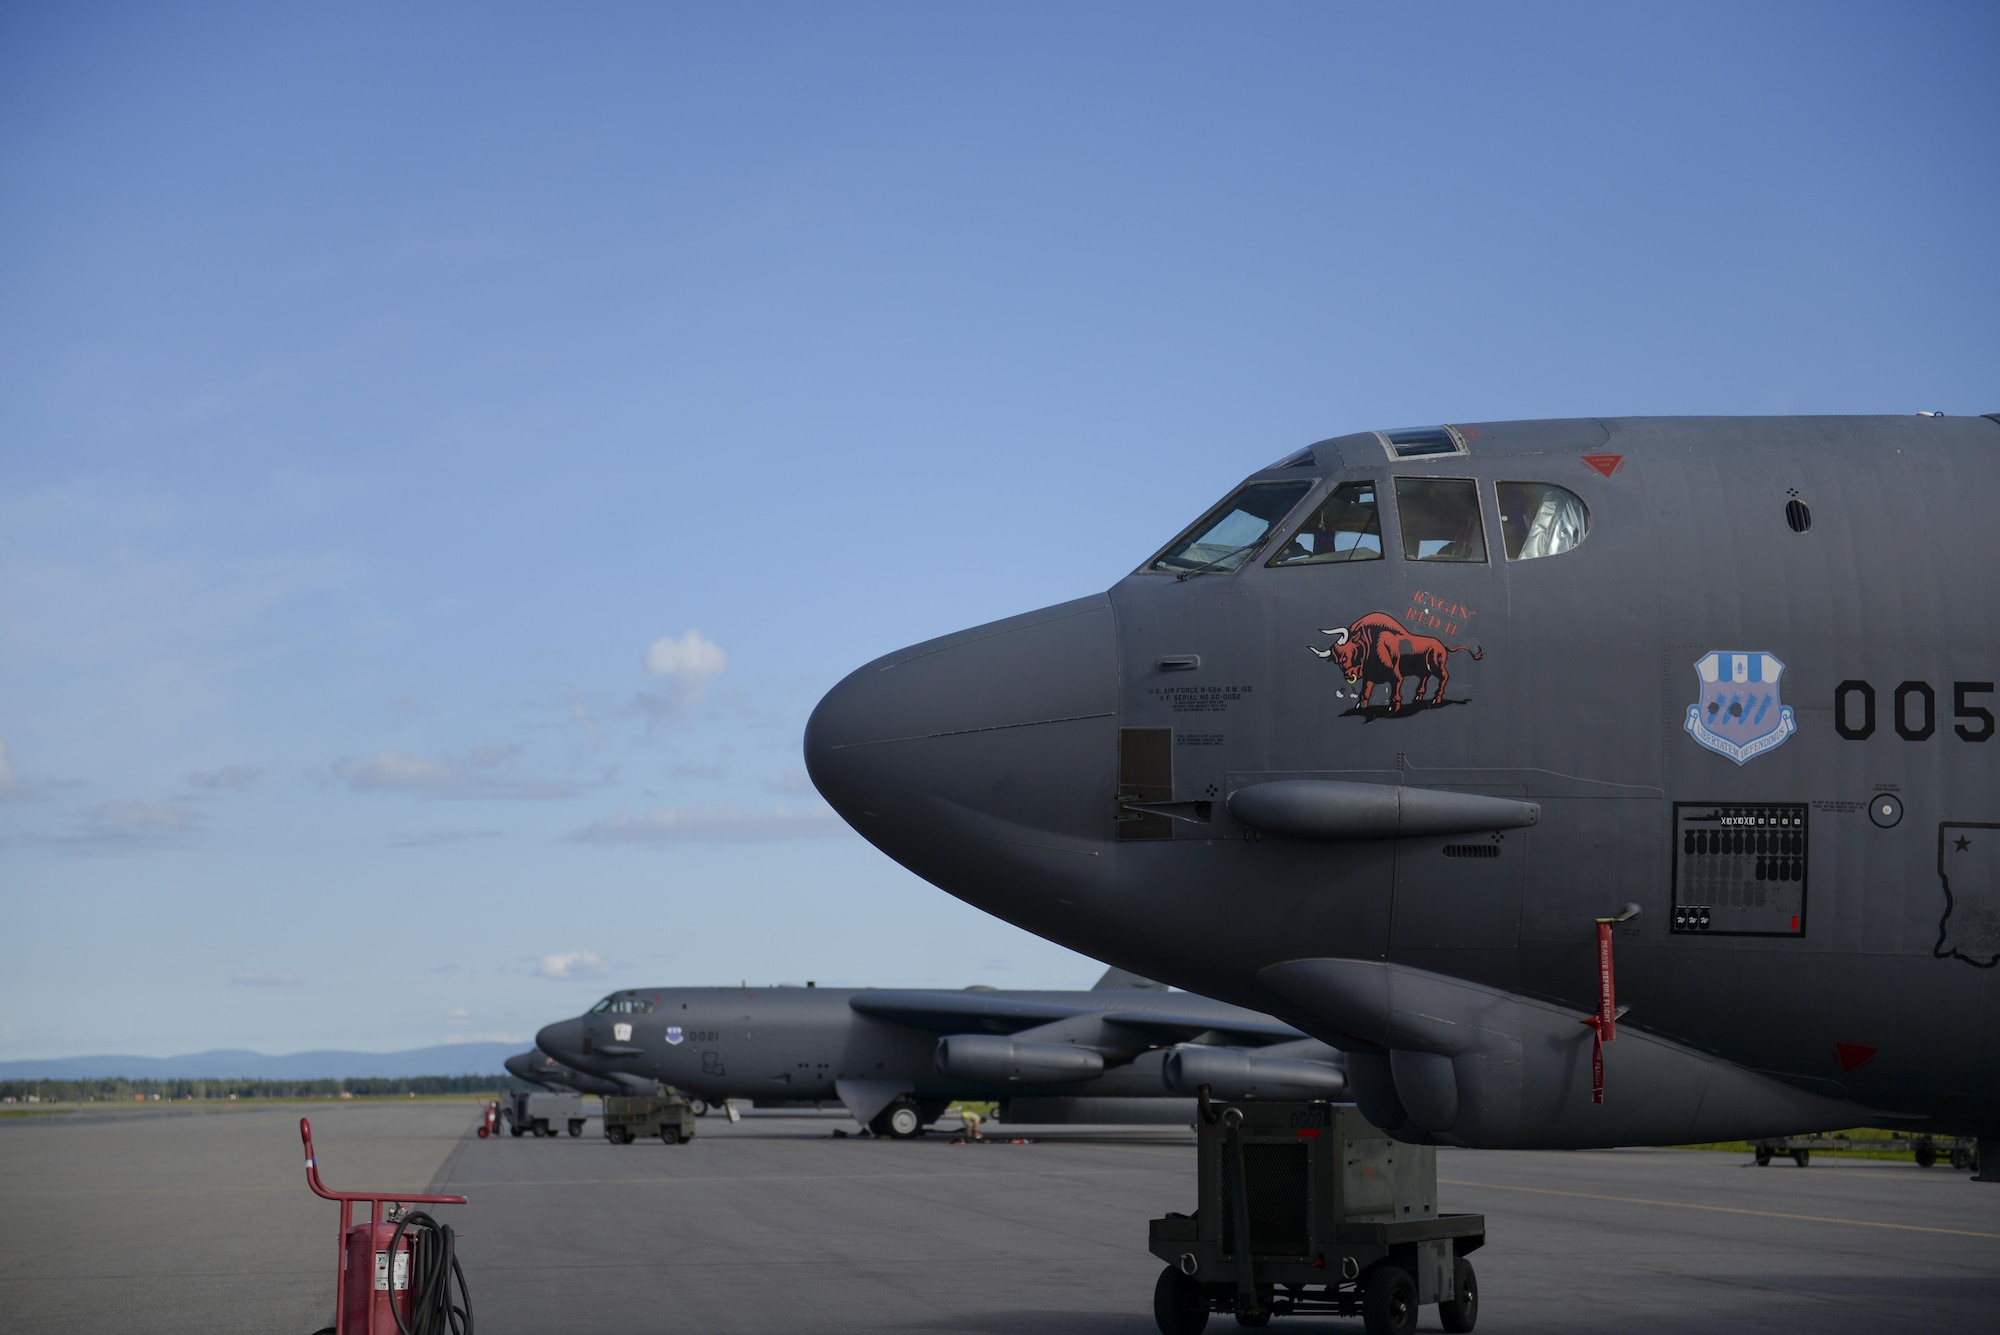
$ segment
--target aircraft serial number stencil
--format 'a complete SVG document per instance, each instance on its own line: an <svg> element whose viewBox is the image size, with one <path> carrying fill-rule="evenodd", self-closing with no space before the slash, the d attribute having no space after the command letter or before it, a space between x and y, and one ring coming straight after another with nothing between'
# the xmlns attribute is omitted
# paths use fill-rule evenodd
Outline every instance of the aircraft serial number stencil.
<svg viewBox="0 0 2000 1335"><path fill-rule="evenodd" d="M1807 877L1807 807L1802 804L1751 804L1675 803L1673 932L1798 936L1804 933Z"/></svg>

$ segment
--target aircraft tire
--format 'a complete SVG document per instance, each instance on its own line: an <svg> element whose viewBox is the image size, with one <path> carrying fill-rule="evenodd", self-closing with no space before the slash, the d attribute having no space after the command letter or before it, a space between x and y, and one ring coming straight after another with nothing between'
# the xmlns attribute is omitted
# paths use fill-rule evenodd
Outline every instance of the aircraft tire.
<svg viewBox="0 0 2000 1335"><path fill-rule="evenodd" d="M1154 1297L1154 1312L1156 1323L1162 1335L1201 1335L1209 1320L1209 1303L1206 1290L1202 1284L1170 1265L1164 1269L1156 1282Z"/></svg>
<svg viewBox="0 0 2000 1335"><path fill-rule="evenodd" d="M1443 1329L1453 1335L1465 1335L1473 1330L1476 1323L1478 1308L1478 1294L1476 1278L1471 1263L1461 1256L1455 1263L1454 1299L1439 1304L1439 1316Z"/></svg>
<svg viewBox="0 0 2000 1335"><path fill-rule="evenodd" d="M706 1116L709 1111L709 1105L706 1100L698 1097L690 1099L690 1110L695 1117Z"/></svg>
<svg viewBox="0 0 2000 1335"><path fill-rule="evenodd" d="M1413 1335L1417 1325L1418 1305L1415 1285L1409 1274L1399 1267L1385 1263L1371 1269L1362 1282L1362 1313L1366 1335Z"/></svg>
<svg viewBox="0 0 2000 1335"><path fill-rule="evenodd" d="M924 1132L923 1120L919 1111L913 1103L900 1100L890 1106L884 1115L884 1122L892 1139L906 1139L921 1136Z"/></svg>
<svg viewBox="0 0 2000 1335"><path fill-rule="evenodd" d="M1928 1169L1935 1166L1938 1158L1936 1146L1934 1141L1927 1137L1918 1142L1914 1151L1914 1156L1917 1166Z"/></svg>

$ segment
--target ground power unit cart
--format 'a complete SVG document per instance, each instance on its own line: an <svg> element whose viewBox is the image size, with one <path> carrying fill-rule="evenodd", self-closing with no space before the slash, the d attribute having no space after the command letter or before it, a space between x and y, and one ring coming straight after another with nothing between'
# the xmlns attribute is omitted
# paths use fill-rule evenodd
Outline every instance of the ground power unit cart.
<svg viewBox="0 0 2000 1335"><path fill-rule="evenodd" d="M1320 1102L1251 1102L1214 1112L1203 1099L1198 1131L1198 1209L1150 1221L1149 1249L1168 1264L1155 1286L1155 1318L1163 1335L1199 1335L1213 1312L1233 1313L1241 1325L1260 1328L1276 1315L1362 1315L1368 1335L1406 1335L1415 1330L1419 1306L1436 1303L1445 1331L1471 1332L1477 1316L1477 1284L1467 1255L1485 1242L1484 1215L1440 1213L1436 1208L1436 1150L1392 1141L1352 1108Z"/></svg>

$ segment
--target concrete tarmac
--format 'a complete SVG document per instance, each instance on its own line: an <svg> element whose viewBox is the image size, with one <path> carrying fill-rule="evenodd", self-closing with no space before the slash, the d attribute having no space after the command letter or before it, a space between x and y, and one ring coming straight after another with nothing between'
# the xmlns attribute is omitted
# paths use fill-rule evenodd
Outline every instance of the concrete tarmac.
<svg viewBox="0 0 2000 1335"><path fill-rule="evenodd" d="M1192 1136L1171 1130L1056 1131L1030 1145L953 1146L947 1134L904 1143L832 1136L833 1118L706 1116L692 1144L610 1146L593 1119L584 1138L476 1140L470 1104L334 1107L312 1113L329 1183L375 1181L466 1193L471 1203L436 1211L459 1230L480 1331L650 1335L654 1332L1153 1332L1149 1294L1160 1265L1144 1251L1147 1217L1193 1206ZM1475 1256L1482 1288L1481 1332L1990 1331L2000 1307L2000 1188L1943 1168L1821 1158L1805 1169L1705 1151L1632 1150L1562 1154L1442 1151L1440 1204L1487 1213L1490 1243ZM0 1123L0 1330L251 1330L306 1335L330 1319L334 1207L309 1196L298 1159L295 1108L54 1127ZM1273 1328L1360 1332L1359 1320L1290 1318Z"/></svg>

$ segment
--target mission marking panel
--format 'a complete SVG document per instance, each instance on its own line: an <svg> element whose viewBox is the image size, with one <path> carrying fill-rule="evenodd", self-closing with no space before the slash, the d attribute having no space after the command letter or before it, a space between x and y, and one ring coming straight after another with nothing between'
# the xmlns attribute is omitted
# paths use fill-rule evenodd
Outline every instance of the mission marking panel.
<svg viewBox="0 0 2000 1335"><path fill-rule="evenodd" d="M1807 807L1802 804L1676 803L1674 809L1673 933L1802 936L1806 925L1807 853Z"/></svg>

